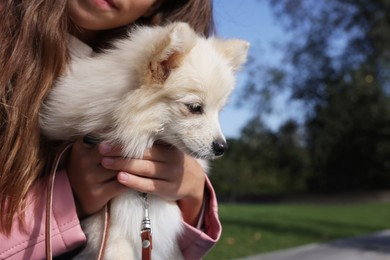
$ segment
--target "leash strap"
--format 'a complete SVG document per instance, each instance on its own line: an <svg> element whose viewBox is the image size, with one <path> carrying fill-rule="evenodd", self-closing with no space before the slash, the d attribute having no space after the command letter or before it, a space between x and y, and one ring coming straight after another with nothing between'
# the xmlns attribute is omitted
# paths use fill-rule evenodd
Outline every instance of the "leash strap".
<svg viewBox="0 0 390 260"><path fill-rule="evenodd" d="M52 165L49 175L49 182L47 188L46 210L45 225L45 241L46 259L52 260L52 254L51 231L52 228L51 223L51 217L53 201L53 194L54 182L56 173L60 160L65 152L71 147L72 143L67 143L63 145L62 145L59 152L57 154Z"/></svg>
<svg viewBox="0 0 390 260"><path fill-rule="evenodd" d="M60 148L55 158L50 171L49 176L49 182L47 188L46 208L45 225L45 252L47 260L53 260L52 249L51 232L52 228L51 224L53 200L53 195L54 183L57 170L60 160L64 154L72 145L72 143L66 143ZM99 250L98 259L99 260L103 259L104 255L105 248L108 237L108 233L110 220L110 201L104 208L104 226L101 245Z"/></svg>
<svg viewBox="0 0 390 260"><path fill-rule="evenodd" d="M104 226L103 230L101 246L100 247L98 257L97 259L99 260L103 259L107 242L108 238L108 234L110 223L110 213L111 203L112 202L108 201L104 208Z"/></svg>
<svg viewBox="0 0 390 260"><path fill-rule="evenodd" d="M149 216L149 207L148 198L146 193L141 193L141 198L143 203L144 213L144 217L141 223L141 232L140 232L142 244L142 260L151 260L152 248L152 233L151 222Z"/></svg>
<svg viewBox="0 0 390 260"><path fill-rule="evenodd" d="M146 231L141 231L142 247L142 260L149 260L151 259L152 245L152 239L151 230L144 230Z"/></svg>

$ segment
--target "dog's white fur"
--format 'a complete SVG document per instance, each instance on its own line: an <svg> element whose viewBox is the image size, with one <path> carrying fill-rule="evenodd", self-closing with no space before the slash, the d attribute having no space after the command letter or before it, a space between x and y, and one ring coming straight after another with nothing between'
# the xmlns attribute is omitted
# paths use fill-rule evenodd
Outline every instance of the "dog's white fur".
<svg viewBox="0 0 390 260"><path fill-rule="evenodd" d="M212 159L218 156L213 148L213 142L225 142L218 120L218 115L234 87L235 81L234 73L245 62L249 44L241 40L224 40L213 38L208 39L198 36L186 23L173 23L164 27L140 27L125 39L115 42L114 48L94 57L86 59L75 59L71 62L68 73L60 79L49 95L42 108L40 122L43 133L51 139L70 140L78 136L91 133L98 138L123 145L123 156L141 158L145 149L150 148L155 140L161 140L175 146L188 154L200 159ZM140 225L143 215L141 200L137 191L130 191L112 200L111 225L105 255L105 259L141 259ZM153 231L153 259L182 259L177 242L177 238L182 228L181 214L175 202L164 201L158 197L149 195L150 205L150 215ZM95 259L98 251L102 229L102 221L101 214L96 214L83 222L88 239L87 248L78 256L82 259Z"/></svg>

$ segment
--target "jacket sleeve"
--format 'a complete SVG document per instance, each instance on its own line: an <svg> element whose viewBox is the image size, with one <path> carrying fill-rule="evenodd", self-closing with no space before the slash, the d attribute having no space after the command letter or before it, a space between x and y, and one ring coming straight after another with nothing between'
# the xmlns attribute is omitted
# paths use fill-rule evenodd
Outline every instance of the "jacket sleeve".
<svg viewBox="0 0 390 260"><path fill-rule="evenodd" d="M27 199L27 203L25 223L23 228L15 217L11 233L8 237L0 233L0 259L18 260L19 259L45 259L45 233L46 189L42 183L37 183L30 192ZM72 191L65 171L58 171L54 185L52 221L52 237L53 255L60 255L72 251L86 242L86 238L81 228L77 215ZM179 241L179 244L185 259L201 259L214 245L219 238L221 233L221 225L218 218L218 208L215 193L208 179L206 181L206 188L210 196L205 202L205 211L201 220L203 228L201 230L185 224L184 232Z"/></svg>
<svg viewBox="0 0 390 260"><path fill-rule="evenodd" d="M25 214L25 224L22 228L17 218L14 219L11 233L8 237L0 233L0 259L45 259L45 233L46 189L44 183L37 183L29 193L28 195ZM59 255L74 249L86 242L86 238L81 228L77 215L75 205L71 188L65 171L58 171L54 185L52 220L52 239L53 255Z"/></svg>
<svg viewBox="0 0 390 260"><path fill-rule="evenodd" d="M195 228L185 223L184 231L182 235L179 240L179 245L185 259L201 259L209 252L219 239L222 231L221 223L220 223L218 215L218 206L216 197L215 192L208 178L206 178L206 192L210 195L205 201L205 209L204 214L201 215L202 228Z"/></svg>

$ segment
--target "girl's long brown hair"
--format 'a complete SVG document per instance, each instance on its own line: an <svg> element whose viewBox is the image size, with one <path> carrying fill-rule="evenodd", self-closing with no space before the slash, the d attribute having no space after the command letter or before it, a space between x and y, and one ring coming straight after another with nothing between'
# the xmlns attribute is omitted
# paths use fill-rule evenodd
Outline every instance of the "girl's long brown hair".
<svg viewBox="0 0 390 260"><path fill-rule="evenodd" d="M4 1L0 15L0 66L1 70L0 77L0 150L0 210L1 214L0 221L2 230L9 234L14 214L23 207L23 202L30 187L40 175L47 160L46 147L40 136L38 116L40 107L43 100L53 84L54 79L60 74L66 63L66 55L67 19L64 15L67 1L29 0L10 1Z"/></svg>
<svg viewBox="0 0 390 260"><path fill-rule="evenodd" d="M69 24L67 12L67 1L49 0L0 0L0 215L0 231L6 234L10 233L14 217L17 213L20 220L24 219L23 210L26 196L34 183L44 175L44 169L49 163L53 155L53 145L40 135L38 116L41 104L53 85L54 80L64 71L68 60L67 43ZM151 16L141 18L138 22L142 24L161 24L174 21L181 21L188 22L198 33L207 36L214 31L212 8L212 0L178 0L176 1L164 1ZM111 34L111 38L119 34Z"/></svg>

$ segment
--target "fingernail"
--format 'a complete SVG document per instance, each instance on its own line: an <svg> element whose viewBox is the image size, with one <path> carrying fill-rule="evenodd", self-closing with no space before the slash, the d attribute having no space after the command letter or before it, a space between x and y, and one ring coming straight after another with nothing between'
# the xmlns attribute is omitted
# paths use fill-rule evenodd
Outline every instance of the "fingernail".
<svg viewBox="0 0 390 260"><path fill-rule="evenodd" d="M91 135L86 135L83 137L83 141L85 144L93 146L99 143L100 142L99 139Z"/></svg>
<svg viewBox="0 0 390 260"><path fill-rule="evenodd" d="M118 179L120 182L124 182L128 181L129 177L129 174L122 172L121 171L118 175Z"/></svg>
<svg viewBox="0 0 390 260"><path fill-rule="evenodd" d="M114 161L112 158L104 157L103 159L102 157L102 162L101 162L103 166L109 166L113 165Z"/></svg>
<svg viewBox="0 0 390 260"><path fill-rule="evenodd" d="M98 149L102 152L101 153L105 154L109 153L112 149L111 145L107 143L101 143L99 147L101 149Z"/></svg>

